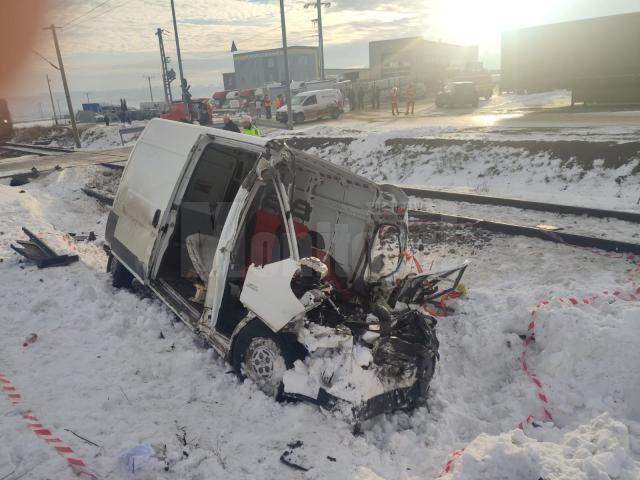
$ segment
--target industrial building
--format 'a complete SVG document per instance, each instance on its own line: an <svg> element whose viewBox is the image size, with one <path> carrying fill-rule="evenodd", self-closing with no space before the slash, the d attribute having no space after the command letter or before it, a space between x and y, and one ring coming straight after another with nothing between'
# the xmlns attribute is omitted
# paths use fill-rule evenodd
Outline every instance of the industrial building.
<svg viewBox="0 0 640 480"><path fill-rule="evenodd" d="M440 77L445 70L453 68L464 68L467 64L478 62L478 46L464 46L426 40L421 37L410 37L397 39L369 42L369 53L370 79L380 79L406 76L417 79L424 79Z"/></svg>
<svg viewBox="0 0 640 480"><path fill-rule="evenodd" d="M640 44L640 12L524 28L503 32L502 41L501 91L546 91L556 89L572 89L573 102L602 103L640 103L640 56L637 49Z"/></svg>
<svg viewBox="0 0 640 480"><path fill-rule="evenodd" d="M259 87L271 83L279 83L285 81L283 48L273 49L234 54L235 88L239 89ZM291 80L302 81L314 80L320 77L319 68L319 47L299 46L292 46L287 49L290 76Z"/></svg>

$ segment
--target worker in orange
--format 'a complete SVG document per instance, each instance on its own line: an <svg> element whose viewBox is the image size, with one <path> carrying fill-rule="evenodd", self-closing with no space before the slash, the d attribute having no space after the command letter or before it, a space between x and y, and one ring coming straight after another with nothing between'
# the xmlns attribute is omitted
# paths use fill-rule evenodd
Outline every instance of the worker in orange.
<svg viewBox="0 0 640 480"><path fill-rule="evenodd" d="M406 93L406 108L405 115L409 115L409 111L413 116L414 112L416 94L416 89L414 85L410 83L407 88Z"/></svg>
<svg viewBox="0 0 640 480"><path fill-rule="evenodd" d="M398 102L398 87L394 86L395 87L392 87L390 96L391 100L392 115L394 116L398 115L399 117Z"/></svg>
<svg viewBox="0 0 640 480"><path fill-rule="evenodd" d="M270 98L268 94L266 94L263 99L263 106L265 110L265 114L267 119L271 119L272 115L271 111L272 103Z"/></svg>

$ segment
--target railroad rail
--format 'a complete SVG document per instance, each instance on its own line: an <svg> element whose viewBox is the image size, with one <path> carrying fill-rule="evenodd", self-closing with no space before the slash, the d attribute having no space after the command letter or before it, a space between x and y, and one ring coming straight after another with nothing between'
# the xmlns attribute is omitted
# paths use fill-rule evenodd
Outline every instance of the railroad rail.
<svg viewBox="0 0 640 480"><path fill-rule="evenodd" d="M449 201L501 206L515 207L523 209L557 213L562 214L585 215L598 218L615 218L636 223L640 223L640 212L634 212L615 210L609 210L576 206L541 202L524 200L505 197L500 197L436 190L418 187L416 186L407 187L398 185L408 195L423 198L431 198Z"/></svg>
<svg viewBox="0 0 640 480"><path fill-rule="evenodd" d="M22 153L36 154L42 156L58 155L66 153L71 153L75 150L61 147L53 147L38 145L21 144L6 142L0 144L0 150L14 151Z"/></svg>
<svg viewBox="0 0 640 480"><path fill-rule="evenodd" d="M486 220L417 210L409 210L410 218L427 221L452 224L484 229L492 232L510 235L520 235L578 247L599 249L604 251L640 255L640 244L636 244L602 238L585 236L558 231L552 231L542 228Z"/></svg>

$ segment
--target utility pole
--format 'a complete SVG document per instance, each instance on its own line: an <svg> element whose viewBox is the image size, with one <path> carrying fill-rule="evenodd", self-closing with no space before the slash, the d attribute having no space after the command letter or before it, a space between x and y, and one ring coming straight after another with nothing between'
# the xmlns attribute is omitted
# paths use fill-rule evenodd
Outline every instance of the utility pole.
<svg viewBox="0 0 640 480"><path fill-rule="evenodd" d="M281 27L282 33L282 38L284 61L284 65L286 88L287 119L287 128L291 131L293 128L293 120L292 115L293 115L291 99L291 85L288 61L288 53L285 18L284 0L280 0Z"/></svg>
<svg viewBox="0 0 640 480"><path fill-rule="evenodd" d="M173 21L175 39L178 62L180 79L181 85L182 101L184 102L186 111L185 113L188 120L191 120L189 105L189 100L187 94L187 85L184 77L181 56L179 41L179 37L177 28L177 24L175 11L174 0L171 0L171 5Z"/></svg>
<svg viewBox="0 0 640 480"><path fill-rule="evenodd" d="M168 105L173 102L171 87L171 83L175 77L175 73L173 69L169 70L168 66L169 60L166 56L164 47L163 38L164 30L161 28L157 28L156 35L158 36L163 80L163 86L165 98L165 101Z"/></svg>
<svg viewBox="0 0 640 480"><path fill-rule="evenodd" d="M72 104L64 67L56 33L56 28L54 24L51 24L50 27L46 27L45 30L51 30L52 32L53 38L58 60L58 65L61 75L69 112L76 147L81 148L80 139L76 123Z"/></svg>
<svg viewBox="0 0 640 480"><path fill-rule="evenodd" d="M305 4L304 8L307 8L311 6L316 6L317 10L317 23L318 27L319 47L320 58L319 59L319 67L321 79L325 81L325 67L324 60L323 37L322 14L322 6L330 7L330 2L324 2L321 0L316 0L313 2Z"/></svg>
<svg viewBox="0 0 640 480"><path fill-rule="evenodd" d="M87 91L85 94L87 99L87 103L90 103L90 99L89 94Z"/></svg>
<svg viewBox="0 0 640 480"><path fill-rule="evenodd" d="M151 84L151 80L152 76L148 75L144 75L143 78L146 78L148 81L151 100L152 104L154 102L153 97L152 89Z"/></svg>
<svg viewBox="0 0 640 480"><path fill-rule="evenodd" d="M55 107L51 89L51 81L48 75L49 74L46 74L46 78L48 86L48 89L50 97L53 114L56 127L57 125L58 127L58 120Z"/></svg>

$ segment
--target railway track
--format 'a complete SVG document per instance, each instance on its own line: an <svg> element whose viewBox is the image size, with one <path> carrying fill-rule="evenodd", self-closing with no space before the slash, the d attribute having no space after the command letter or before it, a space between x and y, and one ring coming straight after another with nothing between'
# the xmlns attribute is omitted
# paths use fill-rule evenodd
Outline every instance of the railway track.
<svg viewBox="0 0 640 480"><path fill-rule="evenodd" d="M58 147L53 147L38 145L21 144L5 142L0 144L0 150L13 151L21 153L33 154L43 156L59 155L62 154L75 152L71 149Z"/></svg>
<svg viewBox="0 0 640 480"><path fill-rule="evenodd" d="M613 218L636 223L640 223L640 213L625 211L600 209L568 205L523 200L511 198L444 191L418 187L416 186L409 187L399 186L408 195L421 198L427 198L458 202L464 202L477 204L501 206L513 207L528 210L532 210L562 214L584 215L597 218Z"/></svg>
<svg viewBox="0 0 640 480"><path fill-rule="evenodd" d="M519 235L584 248L594 248L609 252L626 253L640 255L640 244L575 234L559 231L551 231L544 228L527 226L510 223L490 221L481 219L417 210L409 210L410 219L439 223L445 223L460 226L464 228L478 228L497 233L512 235Z"/></svg>

